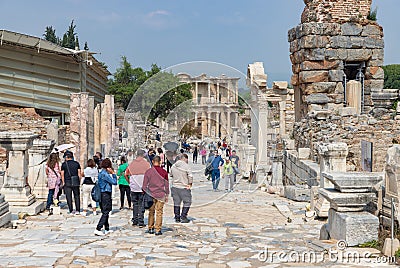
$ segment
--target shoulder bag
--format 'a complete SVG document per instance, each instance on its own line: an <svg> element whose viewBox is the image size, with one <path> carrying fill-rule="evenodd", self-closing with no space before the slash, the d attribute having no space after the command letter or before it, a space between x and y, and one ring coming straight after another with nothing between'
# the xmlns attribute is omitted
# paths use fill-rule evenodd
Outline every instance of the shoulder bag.
<svg viewBox="0 0 400 268"><path fill-rule="evenodd" d="M65 162L65 163L67 167L67 169L71 179L71 185L66 185L69 186L73 187L80 186L80 180L79 176L71 176L70 170L69 168L68 161Z"/></svg>

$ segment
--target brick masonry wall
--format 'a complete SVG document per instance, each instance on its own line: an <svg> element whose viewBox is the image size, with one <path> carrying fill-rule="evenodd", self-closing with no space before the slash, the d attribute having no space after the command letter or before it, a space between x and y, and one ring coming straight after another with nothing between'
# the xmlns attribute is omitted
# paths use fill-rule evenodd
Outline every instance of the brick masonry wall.
<svg viewBox="0 0 400 268"><path fill-rule="evenodd" d="M372 0L304 0L306 6L303 12L302 17L302 23L309 22L330 22L353 21L366 20L371 8Z"/></svg>

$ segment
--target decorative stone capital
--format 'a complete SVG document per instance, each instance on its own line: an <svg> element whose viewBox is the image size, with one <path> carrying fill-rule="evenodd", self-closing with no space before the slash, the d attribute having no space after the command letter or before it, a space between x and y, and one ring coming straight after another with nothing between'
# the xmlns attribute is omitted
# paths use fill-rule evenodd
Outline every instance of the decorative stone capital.
<svg viewBox="0 0 400 268"><path fill-rule="evenodd" d="M32 147L33 143L33 140L39 136L31 132L25 131L12 131L8 132L0 132L0 146L7 150L8 151L24 151Z"/></svg>
<svg viewBox="0 0 400 268"><path fill-rule="evenodd" d="M321 157L334 158L346 158L348 154L348 147L346 143L323 143L318 145L318 153Z"/></svg>

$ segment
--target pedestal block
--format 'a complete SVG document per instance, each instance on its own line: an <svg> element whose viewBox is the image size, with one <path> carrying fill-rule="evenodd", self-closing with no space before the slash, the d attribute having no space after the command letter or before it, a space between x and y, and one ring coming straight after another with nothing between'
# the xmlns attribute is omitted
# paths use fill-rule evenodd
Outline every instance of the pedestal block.
<svg viewBox="0 0 400 268"><path fill-rule="evenodd" d="M28 183L28 149L32 147L33 141L39 136L29 132L0 132L0 147L7 149L8 166L5 177L3 188L1 189L1 193L5 195L5 200L9 203L11 212L14 213L23 212L34 215L45 209L44 202L38 202L34 194L32 194L31 189Z"/></svg>

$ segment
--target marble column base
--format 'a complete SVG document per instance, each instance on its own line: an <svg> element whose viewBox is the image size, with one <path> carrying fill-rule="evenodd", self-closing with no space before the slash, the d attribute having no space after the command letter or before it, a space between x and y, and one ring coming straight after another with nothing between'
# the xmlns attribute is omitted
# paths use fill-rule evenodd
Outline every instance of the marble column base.
<svg viewBox="0 0 400 268"><path fill-rule="evenodd" d="M41 201L37 200L36 201L28 206L22 206L14 205L10 205L10 211L12 214L25 213L31 216L36 215L45 210L46 206L46 202L45 201Z"/></svg>
<svg viewBox="0 0 400 268"><path fill-rule="evenodd" d="M10 223L11 219L11 213L9 210L9 204L4 199L4 195L0 194L0 227L2 227Z"/></svg>

